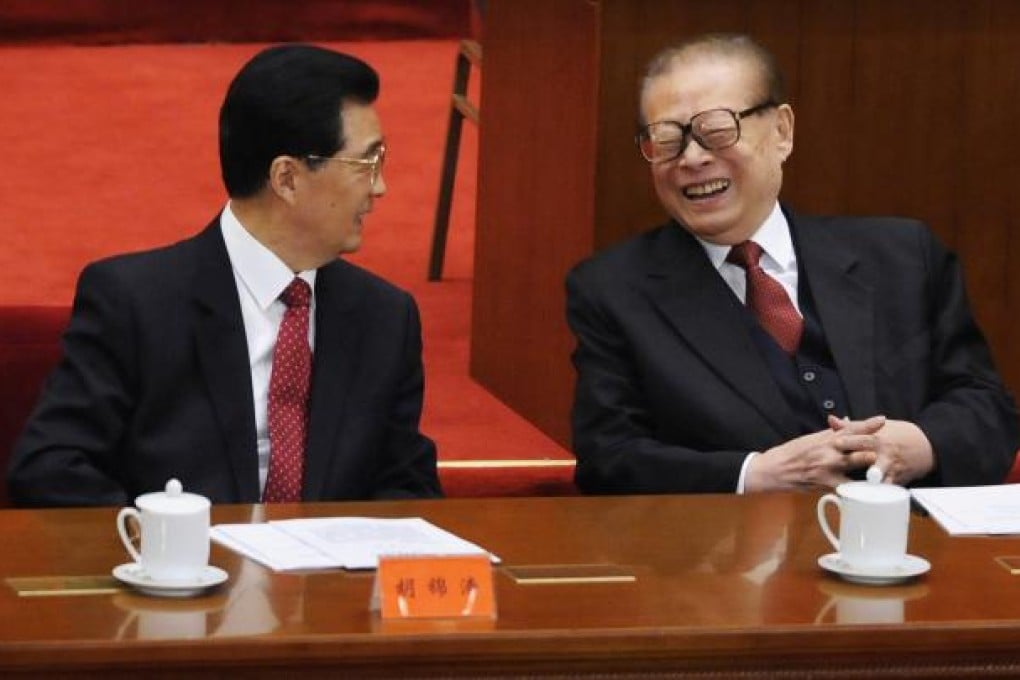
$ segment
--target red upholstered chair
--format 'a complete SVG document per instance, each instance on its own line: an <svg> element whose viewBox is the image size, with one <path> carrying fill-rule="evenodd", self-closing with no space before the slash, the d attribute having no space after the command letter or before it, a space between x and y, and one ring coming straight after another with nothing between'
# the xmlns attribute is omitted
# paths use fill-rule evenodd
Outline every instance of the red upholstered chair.
<svg viewBox="0 0 1020 680"><path fill-rule="evenodd" d="M1011 484L1020 483L1020 451L1014 458L1013 464L1004 483Z"/></svg>
<svg viewBox="0 0 1020 680"><path fill-rule="evenodd" d="M0 474L4 475L0 488L0 507L7 507L9 503L6 480L6 471L11 450L38 396L44 380L60 356L60 338L69 318L70 308L45 306L0 307L0 398Z"/></svg>
<svg viewBox="0 0 1020 680"><path fill-rule="evenodd" d="M449 498L482 497L548 496L571 496L579 493L573 481L574 461L529 461L525 460L503 461L439 461L438 471L445 495Z"/></svg>

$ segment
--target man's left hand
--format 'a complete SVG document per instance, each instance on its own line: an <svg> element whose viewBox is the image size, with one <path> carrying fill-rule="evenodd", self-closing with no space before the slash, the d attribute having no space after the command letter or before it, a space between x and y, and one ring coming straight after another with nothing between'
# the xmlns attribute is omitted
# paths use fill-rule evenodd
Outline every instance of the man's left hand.
<svg viewBox="0 0 1020 680"><path fill-rule="evenodd" d="M934 457L931 445L921 429L915 424L907 421L887 419L885 423L875 434L877 440L875 465L884 472L883 482L905 485L930 473L934 467ZM852 422L830 418L830 426L839 431L847 426Z"/></svg>

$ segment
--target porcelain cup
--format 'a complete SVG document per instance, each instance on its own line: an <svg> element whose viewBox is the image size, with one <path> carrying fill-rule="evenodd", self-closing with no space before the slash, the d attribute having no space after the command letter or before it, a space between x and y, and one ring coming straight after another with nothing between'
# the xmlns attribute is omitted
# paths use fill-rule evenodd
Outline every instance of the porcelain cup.
<svg viewBox="0 0 1020 680"><path fill-rule="evenodd" d="M190 582L200 578L208 564L210 545L210 500L200 495L184 492L178 480L172 479L167 483L165 491L140 495L135 502L136 507L127 507L120 510L116 522L119 535L127 551L149 578L156 582L169 584ZM128 530L129 519L139 526L140 547L136 548Z"/></svg>
<svg viewBox="0 0 1020 680"><path fill-rule="evenodd" d="M906 555L909 523L909 492L902 487L890 484L880 484L864 481L856 481L838 485L833 493L823 495L817 505L817 517L823 532L844 562L852 568L873 573L891 569L902 563ZM829 525L826 510L830 503L839 509L839 531L838 538Z"/></svg>

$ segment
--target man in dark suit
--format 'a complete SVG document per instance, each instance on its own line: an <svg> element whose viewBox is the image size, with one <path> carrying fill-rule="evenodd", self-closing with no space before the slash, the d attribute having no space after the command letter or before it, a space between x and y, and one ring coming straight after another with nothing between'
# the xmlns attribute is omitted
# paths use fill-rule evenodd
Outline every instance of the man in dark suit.
<svg viewBox="0 0 1020 680"><path fill-rule="evenodd" d="M218 217L199 235L163 249L116 257L89 265L80 277L61 362L52 374L15 450L9 472L10 493L19 506L123 505L141 493L162 489L170 477L216 503L440 496L434 444L419 432L423 387L419 315L410 295L336 256L359 248L363 221L385 189L382 171L385 149L380 123L373 106L379 87L376 71L355 57L312 46L286 44L261 51L241 69L231 84L220 112L221 170L230 200Z"/></svg>
<svg viewBox="0 0 1020 680"><path fill-rule="evenodd" d="M874 464L885 481L901 484L948 485L1000 483L1017 447L1017 415L969 309L958 262L921 223L906 219L808 218L778 205L783 163L793 150L794 119L774 57L746 36L710 34L662 52L651 64L642 87L639 147L650 165L654 187L672 222L599 254L575 268L567 278L568 322L578 341L573 358L578 376L572 419L579 488L591 493L739 492L832 487Z"/></svg>

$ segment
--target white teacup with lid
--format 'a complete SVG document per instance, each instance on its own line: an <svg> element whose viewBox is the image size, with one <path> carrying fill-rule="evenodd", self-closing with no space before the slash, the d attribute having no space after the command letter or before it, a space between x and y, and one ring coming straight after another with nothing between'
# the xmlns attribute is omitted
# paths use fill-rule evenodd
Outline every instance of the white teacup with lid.
<svg viewBox="0 0 1020 680"><path fill-rule="evenodd" d="M889 570L901 564L906 556L909 522L909 491L897 485L878 483L873 481L850 482L837 485L835 492L820 497L817 506L817 515L822 531L845 562L854 569L873 571ZM840 514L838 539L830 527L825 511L828 504L836 505Z"/></svg>
<svg viewBox="0 0 1020 680"><path fill-rule="evenodd" d="M127 551L149 578L156 582L171 584L192 581L201 577L208 564L210 545L210 501L202 495L184 492L181 483L175 478L166 483L165 491L142 494L135 499L136 508L127 507L120 510L116 520L118 532ZM134 518L140 527L140 551L135 546L127 530L128 518Z"/></svg>

